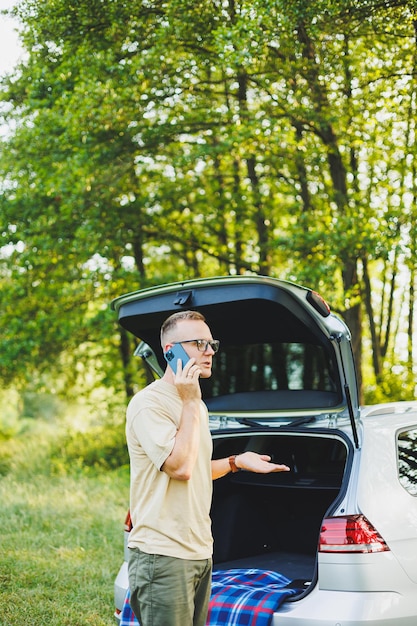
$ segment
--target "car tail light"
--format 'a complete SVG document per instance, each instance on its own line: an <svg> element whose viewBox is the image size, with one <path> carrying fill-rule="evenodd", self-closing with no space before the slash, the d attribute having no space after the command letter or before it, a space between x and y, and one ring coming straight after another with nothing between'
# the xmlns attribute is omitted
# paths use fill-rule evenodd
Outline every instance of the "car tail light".
<svg viewBox="0 0 417 626"><path fill-rule="evenodd" d="M130 532L132 528L132 523L131 519L130 510L128 510L125 520L124 526L124 530L127 532Z"/></svg>
<svg viewBox="0 0 417 626"><path fill-rule="evenodd" d="M319 552L326 553L365 553L389 551L389 548L382 537L364 515L354 515L325 518L322 523L319 541Z"/></svg>

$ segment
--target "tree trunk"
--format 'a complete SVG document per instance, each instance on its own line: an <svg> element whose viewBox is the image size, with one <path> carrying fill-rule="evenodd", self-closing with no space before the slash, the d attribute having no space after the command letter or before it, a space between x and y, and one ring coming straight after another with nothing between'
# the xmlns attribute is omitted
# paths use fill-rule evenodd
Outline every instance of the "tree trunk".
<svg viewBox="0 0 417 626"><path fill-rule="evenodd" d="M380 341L376 327L372 303L372 293L367 261L366 257L362 258L363 277L364 289L363 294L365 306L367 313L370 327L372 351L372 360L375 377L378 380L381 374L381 364Z"/></svg>
<svg viewBox="0 0 417 626"><path fill-rule="evenodd" d="M129 399L134 395L134 380L131 366L132 358L132 344L130 336L126 330L120 327L119 332L120 337L119 350L121 357L123 369L124 384L125 388L126 398Z"/></svg>

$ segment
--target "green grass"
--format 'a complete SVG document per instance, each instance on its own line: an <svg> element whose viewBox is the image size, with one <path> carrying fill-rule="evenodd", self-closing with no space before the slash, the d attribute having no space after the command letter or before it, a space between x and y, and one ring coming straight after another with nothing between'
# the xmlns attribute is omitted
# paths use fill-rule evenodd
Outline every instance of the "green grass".
<svg viewBox="0 0 417 626"><path fill-rule="evenodd" d="M128 468L113 471L91 472L56 476L40 472L34 460L35 471L30 472L30 459L24 459L25 472L12 472L0 477L0 626L114 626L113 583L123 558L123 523L128 504ZM28 451L23 448L21 454Z"/></svg>

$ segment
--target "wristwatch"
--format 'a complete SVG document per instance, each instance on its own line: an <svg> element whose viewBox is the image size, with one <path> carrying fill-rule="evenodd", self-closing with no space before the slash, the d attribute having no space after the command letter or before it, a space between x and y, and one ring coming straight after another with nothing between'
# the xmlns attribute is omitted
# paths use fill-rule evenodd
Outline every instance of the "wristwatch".
<svg viewBox="0 0 417 626"><path fill-rule="evenodd" d="M238 455L234 454L234 455L229 456L229 462L232 474L233 473L239 472L241 468L237 467L235 460Z"/></svg>

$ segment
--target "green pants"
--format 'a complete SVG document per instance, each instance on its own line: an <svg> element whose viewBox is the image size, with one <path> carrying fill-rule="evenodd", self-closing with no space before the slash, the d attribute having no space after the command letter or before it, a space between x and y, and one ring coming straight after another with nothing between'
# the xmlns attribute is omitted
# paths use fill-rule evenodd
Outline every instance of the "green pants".
<svg viewBox="0 0 417 626"><path fill-rule="evenodd" d="M141 626L205 626L206 622L211 588L212 560L186 560L160 555L147 554L136 548L129 550L129 574L130 600L131 606Z"/></svg>

